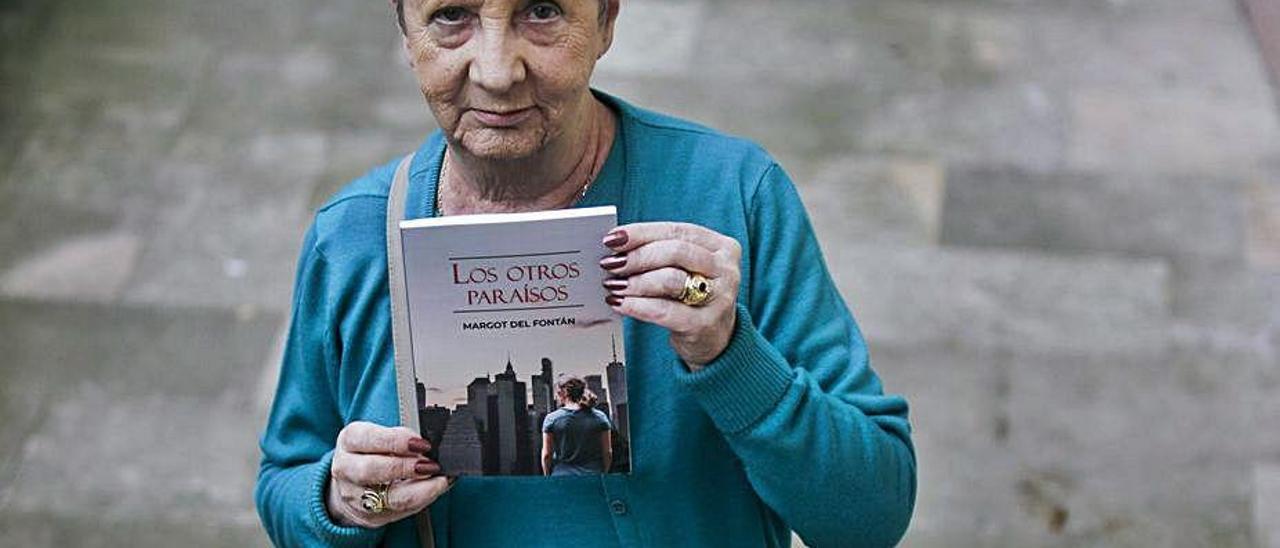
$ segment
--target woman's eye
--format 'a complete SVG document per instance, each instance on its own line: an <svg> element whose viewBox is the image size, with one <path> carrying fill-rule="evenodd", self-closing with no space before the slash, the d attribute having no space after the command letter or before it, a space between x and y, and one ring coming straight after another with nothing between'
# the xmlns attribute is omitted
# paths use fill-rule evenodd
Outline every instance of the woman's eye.
<svg viewBox="0 0 1280 548"><path fill-rule="evenodd" d="M447 25L456 25L465 22L469 14L465 9L458 7L446 7L433 13L431 17L431 21Z"/></svg>
<svg viewBox="0 0 1280 548"><path fill-rule="evenodd" d="M534 21L547 21L555 19L562 15L562 11L556 4L549 2L540 2L530 7L528 11L529 18Z"/></svg>

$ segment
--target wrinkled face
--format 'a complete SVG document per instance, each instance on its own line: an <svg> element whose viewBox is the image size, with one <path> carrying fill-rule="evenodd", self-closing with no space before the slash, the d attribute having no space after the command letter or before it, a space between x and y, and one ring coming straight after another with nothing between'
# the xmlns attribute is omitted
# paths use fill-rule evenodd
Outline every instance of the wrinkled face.
<svg viewBox="0 0 1280 548"><path fill-rule="evenodd" d="M516 159L532 155L583 124L592 100L587 86L596 61L609 48L614 17L601 13L599 0L405 0L404 11L405 46L419 84L432 112L451 143L481 158Z"/></svg>

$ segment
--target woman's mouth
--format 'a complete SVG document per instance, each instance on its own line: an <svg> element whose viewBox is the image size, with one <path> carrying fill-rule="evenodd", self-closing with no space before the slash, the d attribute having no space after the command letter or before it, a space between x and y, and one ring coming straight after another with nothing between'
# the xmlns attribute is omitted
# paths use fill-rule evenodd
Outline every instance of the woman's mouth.
<svg viewBox="0 0 1280 548"><path fill-rule="evenodd" d="M532 107L528 107L523 109L504 111L490 111L478 109L472 109L471 111L479 122L484 125L490 127L512 127L518 125L530 117L536 110Z"/></svg>

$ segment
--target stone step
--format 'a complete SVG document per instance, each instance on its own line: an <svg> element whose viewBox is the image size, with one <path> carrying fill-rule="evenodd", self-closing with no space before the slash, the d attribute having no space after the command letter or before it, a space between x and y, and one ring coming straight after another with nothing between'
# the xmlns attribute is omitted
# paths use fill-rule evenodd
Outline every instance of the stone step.
<svg viewBox="0 0 1280 548"><path fill-rule="evenodd" d="M17 240L0 254L0 268L17 277L61 252L64 262L92 272L102 266L96 259L127 260L120 297L130 302L206 306L254 305L281 311L287 309L291 281L303 233L311 217L308 205L315 183L325 167L328 139L323 132L266 132L245 140L230 140L196 130L183 133L144 171L127 160L82 157L73 152L81 138L64 141L54 135L72 131L74 123L50 123L52 135L36 132L28 142L28 151L18 158L12 180L23 184L0 188L0 194L27 224L2 240ZM115 234L135 242L130 256L105 257L64 252L78 242L109 238ZM80 130L102 140L116 123L100 120ZM65 212L70 215L48 215L49 211ZM127 150L118 150L120 158L127 157Z"/></svg>
<svg viewBox="0 0 1280 548"><path fill-rule="evenodd" d="M995 5L1008 8L1022 8L1033 14L1041 15L1045 12L1072 13L1082 17L1090 15L1102 20L1138 19L1146 17L1169 16L1180 16L1187 19L1209 23L1226 23L1239 21L1238 6L1231 0L1164 0L1160 2L1116 2L1109 0L997 0L990 2L983 0L964 0L982 5Z"/></svg>
<svg viewBox="0 0 1280 548"><path fill-rule="evenodd" d="M807 161L843 154L876 154L935 157L946 162L996 161L1039 169L1052 169L1065 163L1065 101L1057 92L1033 82L998 82L987 85L901 89L892 80L880 88L865 82L749 82L719 79L695 74L685 77L645 77L604 73L594 80L599 87L641 106L687 118L759 142L779 156Z"/></svg>
<svg viewBox="0 0 1280 548"><path fill-rule="evenodd" d="M1273 273L1280 273L1280 163L1276 163L1254 178L1247 186L1248 218L1248 240L1246 252L1249 266Z"/></svg>
<svg viewBox="0 0 1280 548"><path fill-rule="evenodd" d="M905 546L1181 546L1251 546L1254 512L1254 463L1280 449L1280 431L1267 426L1280 421L1280 379L1274 347L1226 344L1193 329L1175 329L1159 344L1146 349L1058 351L1005 350L967 346L872 346L873 364L885 382L886 392L903 394L909 399L918 458L919 486L916 513Z"/></svg>
<svg viewBox="0 0 1280 548"><path fill-rule="evenodd" d="M1273 82L1280 82L1280 6L1264 0L1244 0L1245 14L1251 22L1262 57L1268 68Z"/></svg>
<svg viewBox="0 0 1280 548"><path fill-rule="evenodd" d="M1280 271L1269 272L1254 268L1245 268L1235 264L1180 265L1174 272L1172 287L1172 308L1174 317L1206 326L1219 326L1265 336L1269 333L1280 334Z"/></svg>
<svg viewBox="0 0 1280 548"><path fill-rule="evenodd" d="M831 272L872 346L885 343L893 345L968 344L986 347L1069 349L1148 348L1165 327L1170 315L1168 265L1164 261L1096 255L1070 257L989 249L860 244L843 239L839 234L818 230Z"/></svg>
<svg viewBox="0 0 1280 548"><path fill-rule="evenodd" d="M790 3L785 17L779 17L776 6L766 0L730 2L663 0L636 0L624 6L618 20L614 47L598 66L603 75L687 76L712 80L759 83L795 82L856 84L871 87L937 88L940 84L960 85L988 81L1018 60L1028 35L1025 31L1025 11L986 3L877 0L860 2L805 1Z"/></svg>
<svg viewBox="0 0 1280 548"><path fill-rule="evenodd" d="M6 538L31 539L45 545L96 545L91 532L116 541L138 534L160 545L168 534L193 521L192 534L216 544L216 535L229 529L248 539L256 521L251 497L259 458L256 438L264 423L258 387L264 364L283 318L277 314L246 314L214 309L143 308L0 299L0 355L0 416L0 446L7 448L0 456L0 522ZM103 532L120 523L119 536Z"/></svg>
<svg viewBox="0 0 1280 548"><path fill-rule="evenodd" d="M1021 165L1050 167L1066 161L1065 97L1053 89L1015 76L1021 64L1036 61L1025 57L1031 39L1022 16L1009 8L932 2L801 2L788 8L788 17L777 17L775 5L759 1L734 3L731 10L717 3L637 1L622 10L616 47L600 63L596 84L644 106L690 118L761 142L778 155L806 158L856 152L935 156L947 161L995 159Z"/></svg>
<svg viewBox="0 0 1280 548"><path fill-rule="evenodd" d="M858 150L937 155L949 161L996 161L1043 169L1063 167L1131 173L1217 173L1249 169L1275 156L1272 146L1280 132L1270 89L1246 27L1232 1L1139 3L1086 0L1066 2L800 2L780 19L769 2L736 2L731 10L718 3L640 0L622 9L615 49L601 62L597 84L664 110L686 114L768 143L772 150L815 150L835 143Z"/></svg>
<svg viewBox="0 0 1280 548"><path fill-rule="evenodd" d="M1037 38L1027 43L1026 58L1036 61L1019 67L1019 75L1043 81L1048 85L1098 90L1191 93L1211 103L1240 103L1270 110L1274 107L1266 104L1270 93L1260 57L1236 0L1174 0L1118 3L1107 0L1035 0L1021 10L1026 33ZM1264 143L1249 143L1238 134L1236 143L1227 146L1261 147ZM1186 158L1166 158L1171 164L1182 165ZM1190 113L1165 112L1171 118ZM1223 143L1202 143L1211 149ZM1133 99L1141 101L1146 98L1138 92Z"/></svg>
<svg viewBox="0 0 1280 548"><path fill-rule="evenodd" d="M1026 19L1026 31L1037 38L1028 44L1026 56L1031 62L1019 68L1018 76L1065 93L1064 113L1069 131L1066 165L1071 168L1144 174L1161 173L1231 173L1250 169L1276 156L1273 144L1279 134L1273 95L1237 2L1222 0L1202 2L1113 2L1083 0L1066 9L1048 9L1042 1Z"/></svg>
<svg viewBox="0 0 1280 548"><path fill-rule="evenodd" d="M288 309L293 277L303 235L312 217L307 205L318 176L323 169L329 141L325 133L313 131L266 133L241 141L227 142L213 134L197 131L183 135L152 177L154 206L139 213L151 222L141 227L146 243L123 294L126 302L179 306L255 306L282 312Z"/></svg>
<svg viewBox="0 0 1280 548"><path fill-rule="evenodd" d="M939 242L1004 249L1011 252L1028 248L1060 255L1103 254L1174 259L1169 282L1172 315L1178 319L1259 333L1280 328L1280 277L1261 252L1243 249L1246 231L1256 247L1269 252L1272 243L1259 236L1269 222L1250 209L1271 209L1267 201L1253 199L1257 189L1223 181L1107 182L1103 176L1061 173L1036 174L1015 168L947 168L934 158L905 156L845 156L798 163L800 169L790 170L815 227L834 247L845 241L884 245L928 246Z"/></svg>
<svg viewBox="0 0 1280 548"><path fill-rule="evenodd" d="M421 127L413 131L365 130L340 131L331 133L324 171L320 176L309 201L309 210L313 210L324 204L336 192L352 181L378 166L384 165L400 156L416 150L422 139ZM425 103L418 97L418 108L426 110Z"/></svg>
<svg viewBox="0 0 1280 548"><path fill-rule="evenodd" d="M1099 252L1154 257L1168 257L1183 263L1241 261L1244 257L1247 221L1244 180L1189 176L1171 177L1118 176L1066 171L1037 172L1009 166L954 166L948 166L941 226L943 244L1022 247L1068 252Z"/></svg>
<svg viewBox="0 0 1280 548"><path fill-rule="evenodd" d="M937 160L921 157L846 156L801 164L801 169L791 173L813 223L820 233L846 241L881 244L928 245L937 243L942 202L944 198L944 169Z"/></svg>
<svg viewBox="0 0 1280 548"><path fill-rule="evenodd" d="M1280 326L1280 279L1268 258L1274 244L1263 234L1274 212L1259 190L1269 188L1256 181L1191 176L1169 177L1066 172L1040 173L1007 166L952 166L948 169L940 231L943 244L1041 250L1064 254L1103 253L1170 259L1173 264L1170 289L1173 315L1191 321L1261 332Z"/></svg>
<svg viewBox="0 0 1280 548"><path fill-rule="evenodd" d="M1280 548L1280 463L1274 462L1261 463L1255 467L1254 482L1254 529L1257 546L1264 548Z"/></svg>
<svg viewBox="0 0 1280 548"><path fill-rule="evenodd" d="M112 548L126 546L141 548L158 548L178 545L201 548L230 547L267 547L272 546L257 523L226 522L224 516L207 514L168 518L153 511L151 516L142 516L131 519L104 519L101 515L90 512L68 515L49 512L0 513L0 529L4 530L4 535L0 535L0 547L51 547Z"/></svg>

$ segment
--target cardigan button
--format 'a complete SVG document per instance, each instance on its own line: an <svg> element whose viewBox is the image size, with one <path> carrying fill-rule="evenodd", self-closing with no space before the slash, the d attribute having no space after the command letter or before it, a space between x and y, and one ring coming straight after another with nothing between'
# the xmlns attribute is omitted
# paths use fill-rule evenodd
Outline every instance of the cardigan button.
<svg viewBox="0 0 1280 548"><path fill-rule="evenodd" d="M610 509L612 513L616 515L621 516L626 514L628 510L626 503L622 500L616 499L610 502Z"/></svg>

